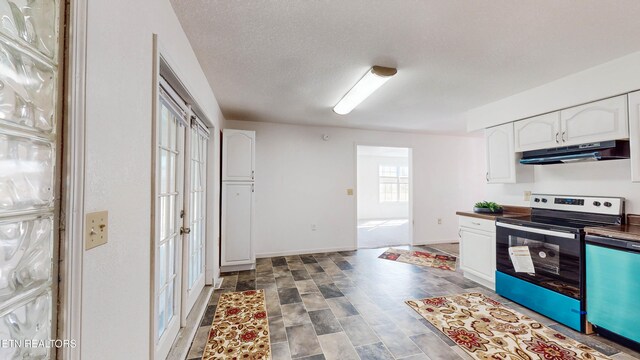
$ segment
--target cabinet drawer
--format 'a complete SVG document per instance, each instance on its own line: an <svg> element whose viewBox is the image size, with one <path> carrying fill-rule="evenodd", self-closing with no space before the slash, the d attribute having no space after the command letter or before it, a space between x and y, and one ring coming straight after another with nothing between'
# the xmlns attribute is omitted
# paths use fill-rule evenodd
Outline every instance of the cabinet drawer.
<svg viewBox="0 0 640 360"><path fill-rule="evenodd" d="M473 229L490 232L494 233L496 232L495 227L495 220L488 220L465 216L459 216L459 226L462 227Z"/></svg>

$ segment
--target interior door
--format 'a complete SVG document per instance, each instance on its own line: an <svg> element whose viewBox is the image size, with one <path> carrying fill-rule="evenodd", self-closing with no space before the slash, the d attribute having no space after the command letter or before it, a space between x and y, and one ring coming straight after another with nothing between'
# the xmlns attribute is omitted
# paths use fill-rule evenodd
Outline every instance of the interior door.
<svg viewBox="0 0 640 360"><path fill-rule="evenodd" d="M181 274L183 213L184 147L186 120L186 113L169 91L161 88L156 131L156 171L155 232L154 315L154 331L156 342L156 359L165 359L180 329L181 292L182 278Z"/></svg>
<svg viewBox="0 0 640 360"><path fill-rule="evenodd" d="M56 338L55 327L56 283L57 222L59 218L56 203L59 191L60 127L60 72L59 29L62 6L59 1L37 1L16 0L0 2L0 92L0 338L4 341L48 341ZM0 346L0 359L39 359L52 357L55 351L45 346Z"/></svg>
<svg viewBox="0 0 640 360"><path fill-rule="evenodd" d="M189 194L186 198L184 223L189 225L184 235L183 278L183 305L182 318L184 322L205 285L205 262L206 214L207 154L208 149L209 131L194 115L191 119L191 127L188 132L186 157L188 181L186 181L185 194Z"/></svg>

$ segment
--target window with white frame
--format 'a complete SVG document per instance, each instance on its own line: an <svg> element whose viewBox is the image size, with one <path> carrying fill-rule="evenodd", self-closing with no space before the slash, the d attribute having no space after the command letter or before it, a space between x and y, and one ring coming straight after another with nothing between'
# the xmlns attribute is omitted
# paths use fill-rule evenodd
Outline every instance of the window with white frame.
<svg viewBox="0 0 640 360"><path fill-rule="evenodd" d="M408 166L384 165L379 165L379 202L407 202L409 193L408 172Z"/></svg>

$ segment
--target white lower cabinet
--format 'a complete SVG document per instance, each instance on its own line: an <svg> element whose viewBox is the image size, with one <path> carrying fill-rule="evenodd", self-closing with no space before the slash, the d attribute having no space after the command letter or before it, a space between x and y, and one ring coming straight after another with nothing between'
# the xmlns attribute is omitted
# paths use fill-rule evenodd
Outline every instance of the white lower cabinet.
<svg viewBox="0 0 640 360"><path fill-rule="evenodd" d="M254 215L253 202L253 183L231 182L225 182L222 186L222 229L221 266L247 265L251 265L255 263L255 258L253 246L253 219Z"/></svg>
<svg viewBox="0 0 640 360"><path fill-rule="evenodd" d="M459 216L459 223L460 251L460 265L465 278L472 280L491 289L495 289L495 281L496 261L495 257L496 249L496 233L494 221L469 217Z"/></svg>

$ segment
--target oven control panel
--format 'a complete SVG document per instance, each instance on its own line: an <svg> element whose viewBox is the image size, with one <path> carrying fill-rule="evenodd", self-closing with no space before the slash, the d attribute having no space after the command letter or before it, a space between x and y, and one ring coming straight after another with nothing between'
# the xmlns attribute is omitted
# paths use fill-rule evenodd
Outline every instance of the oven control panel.
<svg viewBox="0 0 640 360"><path fill-rule="evenodd" d="M624 198L614 197L575 196L556 195L544 194L532 194L530 202L532 208L536 208L571 211L615 215L620 215L624 213Z"/></svg>

